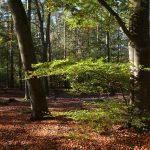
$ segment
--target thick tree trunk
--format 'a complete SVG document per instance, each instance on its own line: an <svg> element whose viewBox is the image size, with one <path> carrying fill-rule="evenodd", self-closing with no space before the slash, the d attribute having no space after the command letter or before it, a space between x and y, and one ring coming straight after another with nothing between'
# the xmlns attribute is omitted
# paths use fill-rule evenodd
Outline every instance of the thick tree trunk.
<svg viewBox="0 0 150 150"><path fill-rule="evenodd" d="M140 110L146 109L146 110L150 111L150 71L143 71L145 70L138 68L141 66L145 68L150 68L150 57L149 30L149 0L145 0L145 1L140 0L140 1L135 2L134 12L132 15L130 22L130 32L131 34L134 38L134 42L130 42L129 51L130 62L133 64L132 71L132 75L134 84L133 86L134 90L132 94L132 98L134 102L139 109Z"/></svg>
<svg viewBox="0 0 150 150"><path fill-rule="evenodd" d="M24 67L26 72L32 71L32 69L31 65L37 63L34 51L33 41L31 36L31 32L29 26L26 14L22 4L21 0L8 0L8 4L10 9L11 10L15 26L16 27L17 37L19 45L21 57L23 64ZM48 112L47 102L46 101L42 86L41 81L35 77L33 78L28 80L27 83L28 83L31 95L31 100L32 116L31 118L35 120L42 119L45 113Z"/></svg>
<svg viewBox="0 0 150 150"><path fill-rule="evenodd" d="M129 58L132 65L131 68L133 88L132 97L135 105L140 111L144 112L144 110L150 111L150 71L146 71L138 67L142 66L145 68L150 68L150 48L149 27L149 6L150 1L148 0L130 0L130 1L133 5L133 12L130 21L130 29L128 30L125 25L125 24L118 14L109 6L105 0L98 0L98 2L106 8L112 16L114 16L120 26L131 42L130 41L129 48Z"/></svg>

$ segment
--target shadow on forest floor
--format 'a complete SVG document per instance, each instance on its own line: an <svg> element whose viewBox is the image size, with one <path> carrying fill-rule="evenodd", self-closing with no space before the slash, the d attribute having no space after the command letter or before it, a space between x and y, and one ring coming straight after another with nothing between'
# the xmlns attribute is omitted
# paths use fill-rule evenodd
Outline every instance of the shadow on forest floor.
<svg viewBox="0 0 150 150"><path fill-rule="evenodd" d="M84 126L77 122L64 116L57 116L48 120L38 121L33 122L29 121L30 115L30 102L22 102L23 98L23 93L19 92L14 93L14 91L6 94L0 95L0 150L17 150L15 149L24 150L84 150L134 150L132 149L139 150L137 149L150 150L150 133L137 133L130 129L119 129L120 125L116 125L112 131L108 134L102 134L93 131L86 126L86 123ZM66 98L62 98L52 99L51 97L48 101L49 108L51 112L60 112L78 109L78 110L85 109L92 109L92 106L85 106L82 104L86 101L96 100L97 99L85 98ZM15 100L10 101L9 102L10 98ZM4 104L7 103L7 105Z"/></svg>

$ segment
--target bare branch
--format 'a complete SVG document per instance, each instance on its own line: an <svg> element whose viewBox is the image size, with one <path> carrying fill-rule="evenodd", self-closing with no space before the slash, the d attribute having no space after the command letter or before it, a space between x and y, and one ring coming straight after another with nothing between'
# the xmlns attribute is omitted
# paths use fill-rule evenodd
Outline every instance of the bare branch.
<svg viewBox="0 0 150 150"><path fill-rule="evenodd" d="M129 31L125 25L125 24L119 15L104 1L106 0L98 0L98 2L108 10L111 15L115 17L116 20L122 29L123 31L131 41L134 41L132 36Z"/></svg>

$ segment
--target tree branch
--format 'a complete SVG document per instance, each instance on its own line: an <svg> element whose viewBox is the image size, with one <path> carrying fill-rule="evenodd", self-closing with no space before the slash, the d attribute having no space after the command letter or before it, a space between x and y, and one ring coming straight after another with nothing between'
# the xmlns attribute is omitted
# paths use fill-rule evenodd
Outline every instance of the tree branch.
<svg viewBox="0 0 150 150"><path fill-rule="evenodd" d="M132 36L129 31L125 25L125 24L119 15L104 1L106 0L98 0L99 3L107 9L107 12L108 10L110 14L115 17L116 20L122 29L123 31L131 41L135 41L134 40Z"/></svg>

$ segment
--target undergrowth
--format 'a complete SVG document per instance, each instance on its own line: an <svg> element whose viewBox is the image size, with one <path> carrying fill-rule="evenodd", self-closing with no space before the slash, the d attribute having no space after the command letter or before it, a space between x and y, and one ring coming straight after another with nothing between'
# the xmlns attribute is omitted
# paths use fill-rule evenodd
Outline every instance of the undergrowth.
<svg viewBox="0 0 150 150"><path fill-rule="evenodd" d="M129 106L124 103L114 100L103 100L105 101L83 103L85 104L84 105L96 106L96 108L91 110L76 110L65 112L61 112L56 115L64 115L76 121L81 123L84 126L89 127L94 131L99 132L101 133L112 129L113 125L120 124L124 125L125 126L128 124L134 128L142 130L146 128L145 120L150 120L150 118L144 115L140 117L138 114L134 114L129 111L130 108L131 110L131 106Z"/></svg>
<svg viewBox="0 0 150 150"><path fill-rule="evenodd" d="M84 106L94 106L94 108L92 109L76 110L64 112L55 112L45 114L44 118L47 119L53 118L56 116L65 116L74 120L81 123L84 127L88 128L89 127L93 130L100 133L111 130L113 126L113 125L120 124L128 128L133 128L137 130L138 131L150 131L150 117L149 113L146 113L142 114L137 111L136 110L133 106L125 104L125 103L115 100L99 100L101 101L86 102L85 101ZM31 110L29 109L22 111L22 114L27 114L31 113Z"/></svg>

